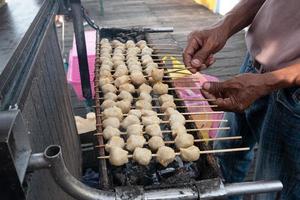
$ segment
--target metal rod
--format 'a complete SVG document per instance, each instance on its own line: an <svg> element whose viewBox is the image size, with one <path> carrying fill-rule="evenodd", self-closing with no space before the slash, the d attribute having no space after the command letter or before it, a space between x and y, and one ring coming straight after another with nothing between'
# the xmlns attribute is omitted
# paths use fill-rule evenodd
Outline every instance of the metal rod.
<svg viewBox="0 0 300 200"><path fill-rule="evenodd" d="M262 193L273 192L282 190L283 186L281 182L279 181L257 181L255 182L250 182L234 183L225 185L226 196L238 195L245 194Z"/></svg>
<svg viewBox="0 0 300 200"><path fill-rule="evenodd" d="M98 190L87 186L82 183L72 176L66 167L63 159L61 151L61 147L57 145L52 145L48 147L47 147L44 153L44 156L47 162L49 162L51 166L50 168L50 172L55 182L67 193L73 197L80 200L98 200L102 199L111 200L115 200L115 194L114 192L104 191Z"/></svg>
<svg viewBox="0 0 300 200"><path fill-rule="evenodd" d="M90 101L92 98L91 86L90 81L90 77L88 63L86 46L84 29L83 24L82 14L81 1L79 0L70 0L71 10L72 10L73 24L76 42L77 53L78 57L79 66L81 83L82 93L85 98Z"/></svg>
<svg viewBox="0 0 300 200"><path fill-rule="evenodd" d="M214 189L204 190L195 186L202 183L200 182L187 186L163 189L154 189L142 191L142 194L145 200L166 200L185 199L190 200L195 199L211 199L235 195L274 192L282 190L283 186L280 181L264 181L248 182L228 184L224 185L220 180L220 185ZM99 190L86 186L70 174L70 173L66 167L63 159L60 146L56 145L52 145L47 147L43 154L43 158L40 154L36 154L32 160L39 158L31 163L35 163L38 159L42 163L49 163L49 165L39 164L34 164L34 166L43 166L49 170L54 180L62 189L64 191L74 198L80 200L98 200L102 199L113 200L118 200L121 194L117 194L114 192ZM42 169L39 167L35 168L38 169Z"/></svg>

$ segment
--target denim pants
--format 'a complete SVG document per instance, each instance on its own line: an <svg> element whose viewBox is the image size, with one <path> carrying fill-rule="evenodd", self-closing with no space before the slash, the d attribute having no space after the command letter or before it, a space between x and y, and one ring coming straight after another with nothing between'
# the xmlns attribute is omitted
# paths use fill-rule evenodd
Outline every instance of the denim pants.
<svg viewBox="0 0 300 200"><path fill-rule="evenodd" d="M228 120L227 125L231 127L231 131L218 131L218 137L239 136L243 136L242 140L232 141L219 141L214 143L214 149L220 149L238 147L250 147L251 151L223 154L219 154L217 157L224 178L227 183L238 182L242 182L246 176L254 156L253 148L258 142L258 154L256 164L255 180L281 180L284 186L279 199L286 200L300 200L300 87L293 87L276 91L255 101L251 106L242 113L233 113L229 112L225 114L224 118ZM241 68L241 73L256 73L256 69L253 66L253 62L248 54ZM272 200L276 199L276 193L268 193L266 194L255 195L255 199L264 200ZM240 197L231 197L228 199L243 199Z"/></svg>

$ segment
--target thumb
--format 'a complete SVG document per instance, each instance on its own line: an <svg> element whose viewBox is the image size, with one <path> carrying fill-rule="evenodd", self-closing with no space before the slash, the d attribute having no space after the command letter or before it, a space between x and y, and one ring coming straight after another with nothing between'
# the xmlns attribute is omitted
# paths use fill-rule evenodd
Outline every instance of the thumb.
<svg viewBox="0 0 300 200"><path fill-rule="evenodd" d="M207 46L209 45L204 45L200 50L195 53L193 57L191 62L192 66L192 67L197 68L206 67L205 63L206 63L207 60L211 53L211 51L209 47Z"/></svg>
<svg viewBox="0 0 300 200"><path fill-rule="evenodd" d="M206 91L216 96L217 98L221 96L220 95L223 91L224 87L223 86L220 82L205 82L203 85L202 89L205 91Z"/></svg>

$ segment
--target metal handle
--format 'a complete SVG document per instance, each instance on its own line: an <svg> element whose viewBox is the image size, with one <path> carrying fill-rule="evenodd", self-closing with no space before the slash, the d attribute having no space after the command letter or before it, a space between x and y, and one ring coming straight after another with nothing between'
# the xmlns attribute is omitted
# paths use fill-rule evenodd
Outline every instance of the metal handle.
<svg viewBox="0 0 300 200"><path fill-rule="evenodd" d="M274 192L282 190L283 186L280 181L265 181L249 182L229 184L224 185L219 179L209 180L204 180L193 185L182 187L162 189L144 190L140 187L136 187L140 189L131 188L127 190L125 189L118 193L118 189L114 192L99 190L86 186L70 174L64 163L60 146L56 145L52 145L45 149L44 154L33 154L31 158L28 166L30 170L36 170L44 168L48 168L50 171L56 183L66 192L76 199L85 200L90 200L111 199L109 200L123 199L130 194L136 197L141 197L139 198L128 198L131 199L156 200L164 200L187 199L187 200L198 199L205 200L241 194L254 194L259 193ZM212 187L205 184L207 181L211 182Z"/></svg>

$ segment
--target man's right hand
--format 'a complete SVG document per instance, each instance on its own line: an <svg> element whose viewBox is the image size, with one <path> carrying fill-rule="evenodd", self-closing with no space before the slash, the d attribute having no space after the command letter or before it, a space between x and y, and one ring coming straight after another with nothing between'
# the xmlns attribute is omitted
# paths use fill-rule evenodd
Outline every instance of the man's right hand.
<svg viewBox="0 0 300 200"><path fill-rule="evenodd" d="M213 55L223 48L228 38L222 29L215 26L214 28L197 31L193 31L188 37L188 43L183 55L184 64L187 66L192 73L196 73L196 72L206 68L213 64L215 61Z"/></svg>

